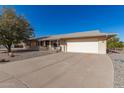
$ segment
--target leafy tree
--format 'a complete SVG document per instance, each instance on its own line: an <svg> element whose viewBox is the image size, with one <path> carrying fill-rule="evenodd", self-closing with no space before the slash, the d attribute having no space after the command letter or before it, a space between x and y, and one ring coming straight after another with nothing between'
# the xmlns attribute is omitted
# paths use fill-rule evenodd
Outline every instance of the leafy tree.
<svg viewBox="0 0 124 93"><path fill-rule="evenodd" d="M23 16L19 15L16 14L14 10L15 9L9 8L2 8L1 14L0 17L0 44L6 47L9 53L10 51L11 53L11 48L12 44L16 44L26 40L31 37L33 36L33 30L28 22Z"/></svg>
<svg viewBox="0 0 124 93"><path fill-rule="evenodd" d="M117 36L115 36L107 40L107 47L108 49L112 49L123 48L124 47L124 43L122 41L121 42Z"/></svg>

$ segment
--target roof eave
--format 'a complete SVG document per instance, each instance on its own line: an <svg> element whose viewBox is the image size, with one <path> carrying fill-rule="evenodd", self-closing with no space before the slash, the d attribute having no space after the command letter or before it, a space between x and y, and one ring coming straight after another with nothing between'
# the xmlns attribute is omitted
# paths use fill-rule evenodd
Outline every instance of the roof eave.
<svg viewBox="0 0 124 93"><path fill-rule="evenodd" d="M106 34L104 35L100 35L90 36L86 36L74 37L66 37L56 38L52 38L48 39L50 38L42 39L43 40L55 40L66 39L79 38L89 38L93 37L91 38L98 37L105 37L109 38L114 36L118 34Z"/></svg>

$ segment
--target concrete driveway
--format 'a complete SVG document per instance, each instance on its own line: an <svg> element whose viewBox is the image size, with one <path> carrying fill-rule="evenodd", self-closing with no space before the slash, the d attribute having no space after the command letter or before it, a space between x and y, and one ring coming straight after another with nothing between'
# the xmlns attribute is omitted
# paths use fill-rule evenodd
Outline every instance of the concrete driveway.
<svg viewBox="0 0 124 93"><path fill-rule="evenodd" d="M113 67L112 63L110 59L107 55L103 55L87 54L66 53L65 53L56 53L58 54L53 54L45 56L38 57L32 58L25 60L12 62L4 63L0 63L0 87L31 87L35 88L45 87L49 88L53 87L58 88L56 87L63 88L73 88L96 87L113 87Z"/></svg>

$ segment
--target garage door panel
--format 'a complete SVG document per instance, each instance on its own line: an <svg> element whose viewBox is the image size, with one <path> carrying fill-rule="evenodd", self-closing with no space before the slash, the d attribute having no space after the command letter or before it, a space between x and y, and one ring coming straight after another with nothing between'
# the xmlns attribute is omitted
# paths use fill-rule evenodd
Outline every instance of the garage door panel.
<svg viewBox="0 0 124 93"><path fill-rule="evenodd" d="M67 42L67 52L73 52L86 53L98 53L98 42Z"/></svg>

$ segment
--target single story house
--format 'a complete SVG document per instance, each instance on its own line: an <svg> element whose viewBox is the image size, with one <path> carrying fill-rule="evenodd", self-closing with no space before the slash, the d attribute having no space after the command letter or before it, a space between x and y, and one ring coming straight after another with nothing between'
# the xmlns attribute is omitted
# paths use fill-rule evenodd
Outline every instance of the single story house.
<svg viewBox="0 0 124 93"><path fill-rule="evenodd" d="M40 48L45 49L43 48L53 51L60 51L65 52L82 53L89 53L102 54L106 54L107 47L106 46L107 42L106 44L107 39L108 39L116 35L115 33L103 33L98 30L92 30L94 31L79 32L66 34L56 35L48 36L37 38L31 38L24 43L21 43L16 46L17 47L21 45L22 48L22 44L24 49L35 50L39 50Z"/></svg>
<svg viewBox="0 0 124 93"><path fill-rule="evenodd" d="M46 37L38 38L38 46L45 47L51 50L54 50L58 48L61 50L59 51L66 52L81 53L91 53L102 54L106 54L106 40L110 38L115 35L117 34L111 33L103 33L98 30L95 30L93 31L79 32L67 34L55 35L50 36Z"/></svg>

